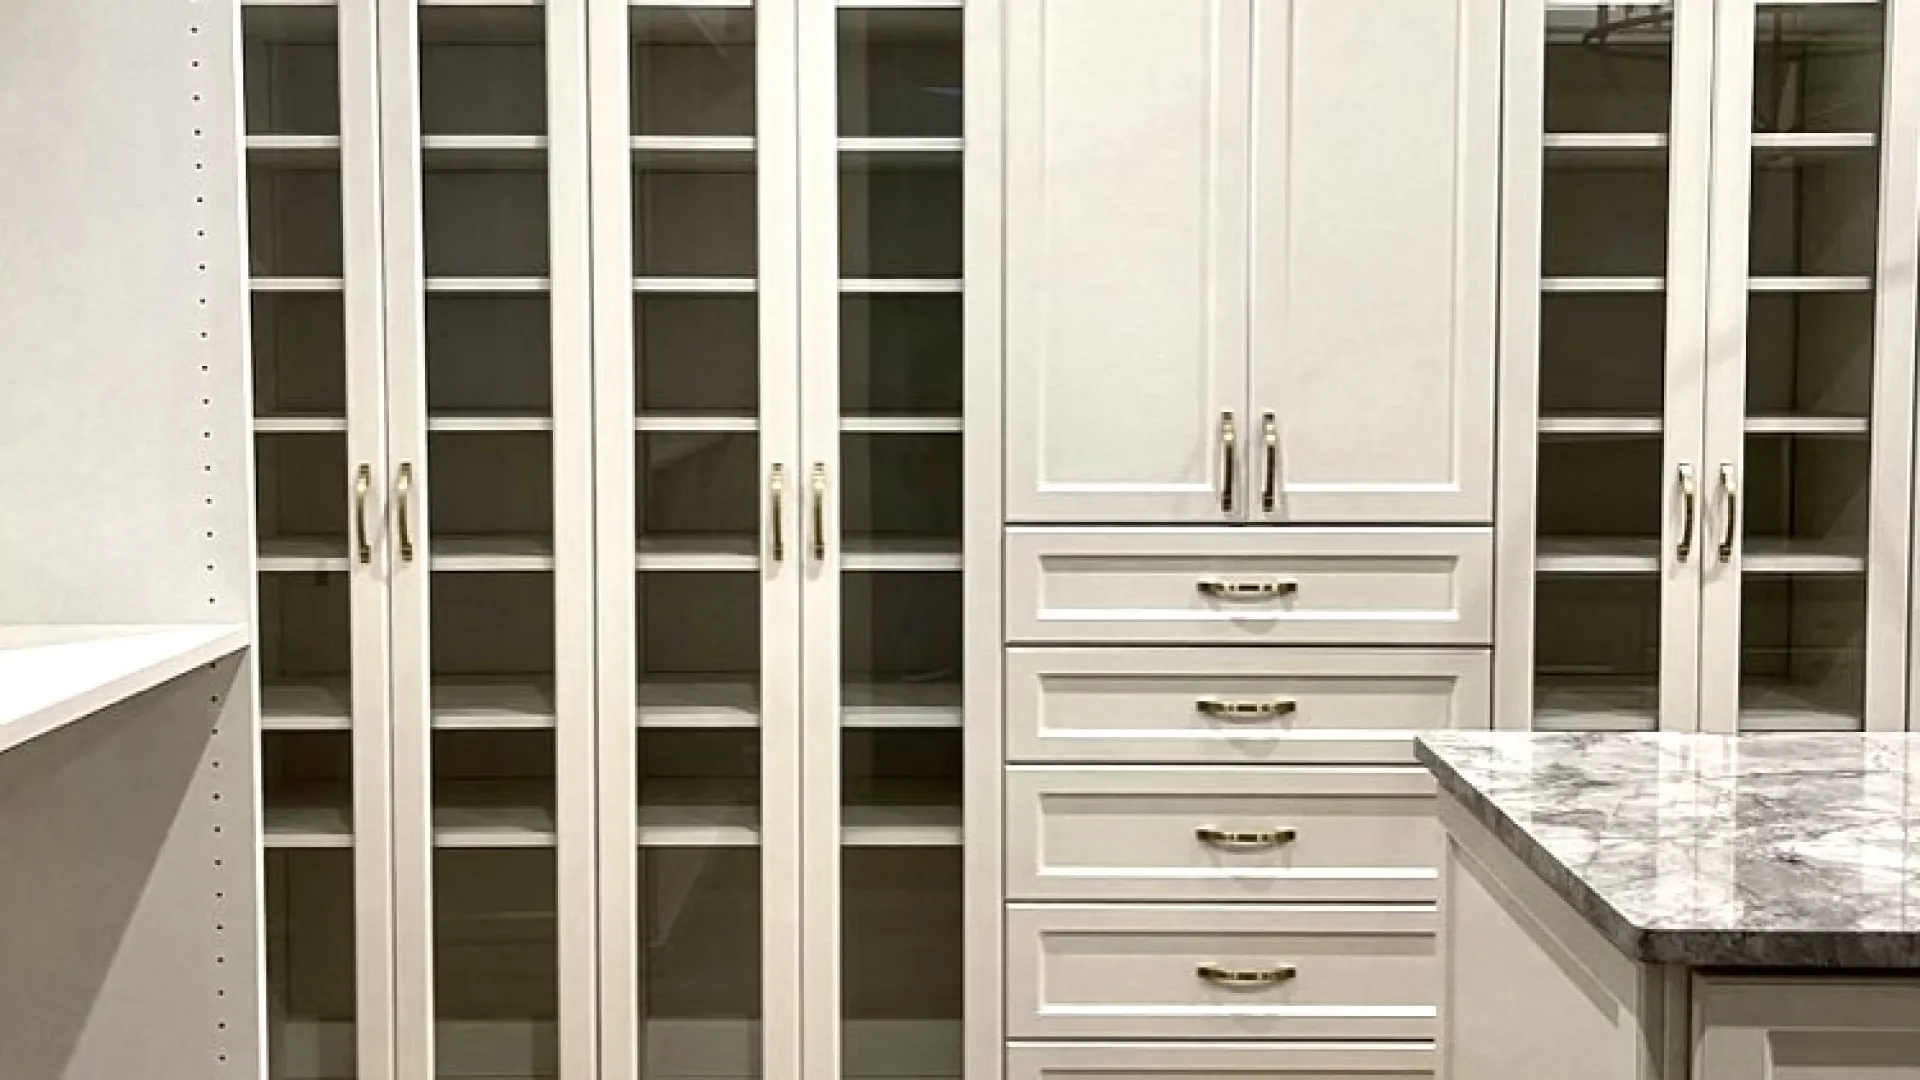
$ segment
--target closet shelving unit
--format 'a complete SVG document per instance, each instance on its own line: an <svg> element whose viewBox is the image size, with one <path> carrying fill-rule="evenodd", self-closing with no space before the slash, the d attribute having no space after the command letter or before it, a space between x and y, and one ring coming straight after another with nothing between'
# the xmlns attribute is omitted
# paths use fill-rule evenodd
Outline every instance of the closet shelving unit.
<svg viewBox="0 0 1920 1080"><path fill-rule="evenodd" d="M1537 154L1537 307L1510 321L1508 344L1538 354L1537 383L1508 409L1536 424L1521 476L1530 477L1533 578L1530 628L1509 622L1501 714L1550 730L1853 730L1899 723L1905 689L1888 677L1894 701L1869 692L1868 669L1891 672L1904 662L1904 621L1885 618L1906 605L1907 460L1910 455L1911 335L1886 313L1913 300L1907 283L1882 273L1912 243L1879 212L1881 172L1908 152L1884 139L1889 4L1871 2L1595 4L1545 0L1530 104L1514 122L1538 122L1536 141L1509 134L1509 170L1522 189Z"/></svg>
<svg viewBox="0 0 1920 1080"><path fill-rule="evenodd" d="M245 4L273 1076L315 1079L357 1075L387 1052L446 1077L573 1076L586 1044L652 1078L798 1075L802 1041L844 1075L937 1077L961 1074L962 15L960 3L451 3L351 2ZM405 838L419 814L430 821L428 866ZM397 971L393 999L353 962ZM392 909L367 903L393 877Z"/></svg>

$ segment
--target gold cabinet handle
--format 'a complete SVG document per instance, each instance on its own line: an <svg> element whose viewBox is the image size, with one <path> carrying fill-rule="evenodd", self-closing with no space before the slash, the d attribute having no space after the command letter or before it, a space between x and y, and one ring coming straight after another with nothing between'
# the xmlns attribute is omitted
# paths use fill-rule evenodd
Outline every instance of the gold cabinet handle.
<svg viewBox="0 0 1920 1080"><path fill-rule="evenodd" d="M1216 964L1200 964L1196 972L1200 979L1216 985L1239 989L1269 987L1288 982L1297 977L1297 967L1283 964L1267 968L1253 969L1235 969Z"/></svg>
<svg viewBox="0 0 1920 1080"><path fill-rule="evenodd" d="M1261 501L1263 513L1274 513L1277 501L1277 453L1278 441L1277 422L1274 412L1265 412L1263 416L1264 472Z"/></svg>
<svg viewBox="0 0 1920 1080"><path fill-rule="evenodd" d="M785 560L785 550L783 502L785 486L784 465L777 463L772 465L769 478L770 518L770 557L776 564Z"/></svg>
<svg viewBox="0 0 1920 1080"><path fill-rule="evenodd" d="M403 462L399 466L395 484L396 513L400 555L403 561L412 562L415 555L411 521L410 505L413 482L413 468L411 462Z"/></svg>
<svg viewBox="0 0 1920 1080"><path fill-rule="evenodd" d="M1284 846L1297 840L1297 831L1292 828L1282 827L1254 830L1226 830L1211 826L1200 826L1195 829L1196 838L1202 843L1221 848L1267 848Z"/></svg>
<svg viewBox="0 0 1920 1080"><path fill-rule="evenodd" d="M358 562L362 564L370 564L372 551L367 529L367 507L372 479L371 464L361 463L357 468L354 484L355 512L355 538Z"/></svg>
<svg viewBox="0 0 1920 1080"><path fill-rule="evenodd" d="M812 505L812 557L817 562L825 562L827 551L826 526L826 500L828 489L827 471L824 463L815 463L812 468L811 479Z"/></svg>
<svg viewBox="0 0 1920 1080"><path fill-rule="evenodd" d="M1217 599L1248 600L1275 599L1295 594L1298 590L1298 582L1286 580L1261 580L1255 581L1208 578L1196 582L1196 588L1203 594Z"/></svg>
<svg viewBox="0 0 1920 1080"><path fill-rule="evenodd" d="M1231 411L1222 411L1220 419L1219 436L1222 459L1222 479L1220 497L1220 509L1223 514L1233 514L1235 506L1237 439L1234 415Z"/></svg>
<svg viewBox="0 0 1920 1080"><path fill-rule="evenodd" d="M1683 517L1675 549L1676 560L1683 564L1688 561L1692 552L1697 523L1697 503L1698 493L1694 467L1689 461L1678 464L1678 477L1682 498Z"/></svg>
<svg viewBox="0 0 1920 1080"><path fill-rule="evenodd" d="M1721 461L1719 469L1723 499L1724 522L1722 534L1718 549L1719 562L1725 564L1731 561L1736 537L1738 510L1738 492L1734 464L1729 461Z"/></svg>
<svg viewBox="0 0 1920 1080"><path fill-rule="evenodd" d="M1284 699L1254 700L1198 699L1195 704L1198 711L1206 716L1224 719L1270 719L1290 714L1296 711L1296 702Z"/></svg>

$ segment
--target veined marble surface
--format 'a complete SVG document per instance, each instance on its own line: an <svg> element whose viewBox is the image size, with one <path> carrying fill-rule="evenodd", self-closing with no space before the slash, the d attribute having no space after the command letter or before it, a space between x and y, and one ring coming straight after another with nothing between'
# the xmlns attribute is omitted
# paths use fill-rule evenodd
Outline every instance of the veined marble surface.
<svg viewBox="0 0 1920 1080"><path fill-rule="evenodd" d="M1642 961L1700 966L1920 968L1920 735L1745 735L1444 732L1420 735L1415 750L1447 792L1627 954Z"/></svg>

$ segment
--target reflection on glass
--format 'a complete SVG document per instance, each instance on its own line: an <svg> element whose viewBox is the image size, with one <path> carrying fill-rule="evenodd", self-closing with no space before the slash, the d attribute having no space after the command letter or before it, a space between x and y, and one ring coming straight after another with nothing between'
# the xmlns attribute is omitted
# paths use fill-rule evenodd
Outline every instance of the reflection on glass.
<svg viewBox="0 0 1920 1080"><path fill-rule="evenodd" d="M1671 4L1617 3L1575 7L1555 5L1546 9L1545 122L1547 132L1663 133L1669 130L1673 57L1673 9Z"/></svg>

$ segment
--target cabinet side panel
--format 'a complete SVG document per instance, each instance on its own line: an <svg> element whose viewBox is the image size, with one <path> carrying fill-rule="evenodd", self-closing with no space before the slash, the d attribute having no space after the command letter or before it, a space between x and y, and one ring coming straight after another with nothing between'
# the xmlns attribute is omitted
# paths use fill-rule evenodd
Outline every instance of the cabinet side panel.
<svg viewBox="0 0 1920 1080"><path fill-rule="evenodd" d="M1238 413L1244 396L1244 221L1247 55L1244 5L1216 0L1035 0L1008 11L1006 238L1010 517L1015 520L1220 520L1223 454L1216 442L1223 413Z"/></svg>
<svg viewBox="0 0 1920 1080"><path fill-rule="evenodd" d="M1487 521L1492 516L1495 250L1499 184L1499 4L1485 0L1294 0L1256 10L1252 318L1253 424L1272 417L1278 453L1258 464L1260 490L1276 487L1277 500L1259 511L1285 521Z"/></svg>

